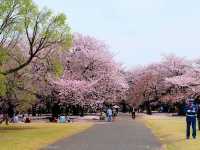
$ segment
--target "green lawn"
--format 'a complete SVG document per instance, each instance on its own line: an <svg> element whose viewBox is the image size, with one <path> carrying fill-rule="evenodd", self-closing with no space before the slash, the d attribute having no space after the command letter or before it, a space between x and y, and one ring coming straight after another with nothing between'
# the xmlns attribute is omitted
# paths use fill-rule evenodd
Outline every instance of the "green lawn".
<svg viewBox="0 0 200 150"><path fill-rule="evenodd" d="M92 126L92 124L90 123L72 123L68 124L38 123L33 123L29 124L15 124L17 125L11 124L7 126L5 125L0 125L0 149L5 150L37 150L50 144L58 140L75 134L85 130L86 129Z"/></svg>
<svg viewBox="0 0 200 150"><path fill-rule="evenodd" d="M185 127L186 127L185 121L185 117L168 117L160 116L162 117L156 116L146 116L142 118L142 119L149 128L151 128L153 133L158 137L160 141L163 145L163 149L166 150L199 150L200 148L200 133L197 129L197 139L193 140L191 137L189 140L186 140L185 134L186 135L185 131L186 131Z"/></svg>

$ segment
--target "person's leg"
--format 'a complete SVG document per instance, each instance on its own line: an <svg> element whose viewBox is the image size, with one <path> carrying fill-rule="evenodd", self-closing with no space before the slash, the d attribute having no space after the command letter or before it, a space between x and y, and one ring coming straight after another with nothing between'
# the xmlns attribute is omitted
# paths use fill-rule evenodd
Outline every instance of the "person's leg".
<svg viewBox="0 0 200 150"><path fill-rule="evenodd" d="M112 122L112 115L110 115L110 122Z"/></svg>
<svg viewBox="0 0 200 150"><path fill-rule="evenodd" d="M108 122L110 122L110 115L108 115Z"/></svg>
<svg viewBox="0 0 200 150"><path fill-rule="evenodd" d="M200 131L200 118L197 118L198 122L198 128Z"/></svg>
<svg viewBox="0 0 200 150"><path fill-rule="evenodd" d="M134 113L132 111L132 119L134 119Z"/></svg>
<svg viewBox="0 0 200 150"><path fill-rule="evenodd" d="M189 139L190 135L190 128L191 122L190 118L186 117L186 138Z"/></svg>
<svg viewBox="0 0 200 150"><path fill-rule="evenodd" d="M193 138L196 138L196 118L192 118L192 129L193 133L192 134Z"/></svg>

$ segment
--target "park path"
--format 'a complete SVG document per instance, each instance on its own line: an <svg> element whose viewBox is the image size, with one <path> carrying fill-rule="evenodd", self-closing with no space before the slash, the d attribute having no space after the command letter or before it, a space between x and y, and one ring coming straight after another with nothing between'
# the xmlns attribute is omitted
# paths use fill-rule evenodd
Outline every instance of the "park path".
<svg viewBox="0 0 200 150"><path fill-rule="evenodd" d="M69 138L64 139L54 144L48 146L45 150L160 150L160 144L158 141L151 132L150 129L146 128L143 124L137 121L131 119L131 117L126 115L122 115L124 116L119 116L115 122L111 123L98 123L91 128L79 134L73 136Z"/></svg>

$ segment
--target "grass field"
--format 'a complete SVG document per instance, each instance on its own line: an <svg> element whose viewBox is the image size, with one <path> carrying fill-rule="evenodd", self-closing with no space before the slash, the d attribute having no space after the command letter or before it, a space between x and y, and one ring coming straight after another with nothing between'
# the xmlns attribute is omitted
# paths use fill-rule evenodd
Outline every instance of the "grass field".
<svg viewBox="0 0 200 150"><path fill-rule="evenodd" d="M79 123L63 124L43 123L32 123L30 124L16 124L18 125L11 124L7 126L5 125L0 125L0 149L5 150L37 150L46 146L58 140L75 134L85 130L86 129L92 126L92 124L90 123Z"/></svg>
<svg viewBox="0 0 200 150"><path fill-rule="evenodd" d="M143 117L142 121L146 122L145 123L159 139L163 145L163 149L166 150L200 150L200 131L197 130L197 139L193 140L191 137L189 140L186 140L186 130L185 117L175 117L155 116L146 116L144 117Z"/></svg>

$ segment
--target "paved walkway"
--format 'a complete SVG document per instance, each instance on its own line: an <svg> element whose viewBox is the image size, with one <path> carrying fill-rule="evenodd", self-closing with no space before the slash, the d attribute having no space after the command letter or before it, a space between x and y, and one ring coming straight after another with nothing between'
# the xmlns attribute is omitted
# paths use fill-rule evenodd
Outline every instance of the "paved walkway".
<svg viewBox="0 0 200 150"><path fill-rule="evenodd" d="M64 139L52 145L50 145L45 149L48 150L160 150L160 144L152 134L151 131L142 124L138 122L131 119L130 116L120 116L116 121L112 123L100 123L91 128L84 132L77 135L75 135L70 138Z"/></svg>

